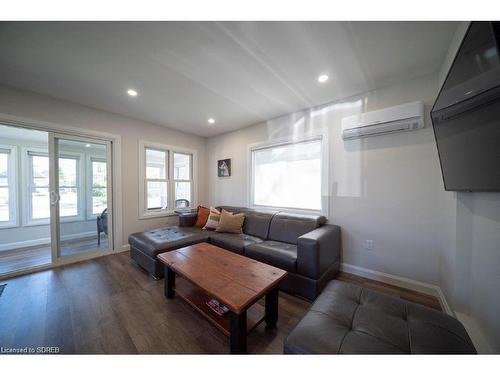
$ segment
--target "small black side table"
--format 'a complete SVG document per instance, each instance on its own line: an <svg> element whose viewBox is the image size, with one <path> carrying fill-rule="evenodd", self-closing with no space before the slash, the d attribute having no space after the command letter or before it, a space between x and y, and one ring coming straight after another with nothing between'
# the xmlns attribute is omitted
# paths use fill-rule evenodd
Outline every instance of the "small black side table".
<svg viewBox="0 0 500 375"><path fill-rule="evenodd" d="M195 209L180 209L174 211L177 215L179 218L179 226L193 226L196 220L197 214L197 210Z"/></svg>

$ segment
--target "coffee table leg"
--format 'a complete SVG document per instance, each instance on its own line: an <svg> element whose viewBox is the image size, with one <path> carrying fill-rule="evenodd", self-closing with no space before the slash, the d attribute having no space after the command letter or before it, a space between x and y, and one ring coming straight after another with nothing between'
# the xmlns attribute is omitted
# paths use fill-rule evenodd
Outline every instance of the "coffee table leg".
<svg viewBox="0 0 500 375"><path fill-rule="evenodd" d="M278 320L278 302L279 290L277 286L266 295L265 300L265 319L267 328L275 328Z"/></svg>
<svg viewBox="0 0 500 375"><path fill-rule="evenodd" d="M167 266L164 267L165 279L165 297L170 298L174 298L175 294L174 287L175 289L175 273L172 269Z"/></svg>
<svg viewBox="0 0 500 375"><path fill-rule="evenodd" d="M239 314L234 313L230 311L230 348L231 354L241 354L246 353L247 322L247 315L246 311Z"/></svg>

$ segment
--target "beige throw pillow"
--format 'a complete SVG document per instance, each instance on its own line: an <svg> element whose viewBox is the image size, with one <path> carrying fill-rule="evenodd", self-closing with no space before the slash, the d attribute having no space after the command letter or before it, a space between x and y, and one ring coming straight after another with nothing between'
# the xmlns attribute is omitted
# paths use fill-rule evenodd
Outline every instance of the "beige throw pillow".
<svg viewBox="0 0 500 375"><path fill-rule="evenodd" d="M238 234L242 233L242 227L246 216L242 213L234 214L225 210L222 210L219 223L216 229L216 232L234 233Z"/></svg>

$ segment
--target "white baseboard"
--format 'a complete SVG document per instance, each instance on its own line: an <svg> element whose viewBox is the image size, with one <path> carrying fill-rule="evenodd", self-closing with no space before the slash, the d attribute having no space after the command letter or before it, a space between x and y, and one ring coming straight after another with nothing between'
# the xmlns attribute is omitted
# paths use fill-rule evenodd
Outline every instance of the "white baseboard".
<svg viewBox="0 0 500 375"><path fill-rule="evenodd" d="M119 250L119 252L123 252L131 250L130 249L130 245L128 244L126 244L122 246L121 250Z"/></svg>
<svg viewBox="0 0 500 375"><path fill-rule="evenodd" d="M454 312L450 307L446 299L444 294L439 286L403 277L390 274L369 269L345 263L341 263L341 271L363 277L382 282L399 287L430 295L436 297L440 303L442 310L448 314L448 315L455 316Z"/></svg>
<svg viewBox="0 0 500 375"><path fill-rule="evenodd" d="M11 250L27 247L43 245L50 245L51 241L49 236L46 238L41 238L33 240L20 241L16 242L8 243L4 244L0 244L0 251ZM62 241L90 237L90 236L97 235L95 231L79 233L67 235L60 236Z"/></svg>
<svg viewBox="0 0 500 375"><path fill-rule="evenodd" d="M456 317L455 311L454 311L448 303L443 291L442 290L439 286L435 286L438 294L436 297L437 297L440 303L442 310L448 314L454 317Z"/></svg>

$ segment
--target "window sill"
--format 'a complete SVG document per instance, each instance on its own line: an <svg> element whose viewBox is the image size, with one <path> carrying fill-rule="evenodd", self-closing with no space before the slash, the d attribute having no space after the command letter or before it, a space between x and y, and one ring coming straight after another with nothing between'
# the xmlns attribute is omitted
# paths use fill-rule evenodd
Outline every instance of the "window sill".
<svg viewBox="0 0 500 375"><path fill-rule="evenodd" d="M0 230L5 229L10 229L19 227L19 225L15 223L5 223L0 225Z"/></svg>
<svg viewBox="0 0 500 375"><path fill-rule="evenodd" d="M253 205L249 205L249 209L250 208L257 210L261 210L278 211L286 213L296 214L309 215L321 215L326 217L327 213L321 210L306 209L292 208L283 207L269 206Z"/></svg>
<svg viewBox="0 0 500 375"><path fill-rule="evenodd" d="M156 218L167 217L176 216L177 214L172 210L167 210L169 211L151 212L140 213L138 219L141 220L152 219Z"/></svg>
<svg viewBox="0 0 500 375"><path fill-rule="evenodd" d="M50 220L47 220L43 221L38 221L28 222L24 223L23 227L30 227L41 226L48 225L50 224Z"/></svg>
<svg viewBox="0 0 500 375"><path fill-rule="evenodd" d="M74 217L61 217L60 219L60 223L66 223L79 222L83 222L87 220L85 218L80 216L76 217L72 216Z"/></svg>

